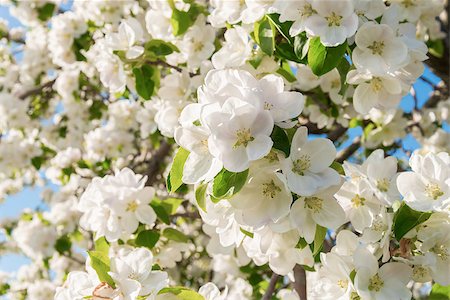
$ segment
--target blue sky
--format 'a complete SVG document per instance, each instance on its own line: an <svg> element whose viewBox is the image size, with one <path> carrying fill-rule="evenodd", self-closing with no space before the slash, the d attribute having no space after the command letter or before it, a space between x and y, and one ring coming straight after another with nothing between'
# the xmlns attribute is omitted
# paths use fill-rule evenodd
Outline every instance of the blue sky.
<svg viewBox="0 0 450 300"><path fill-rule="evenodd" d="M37 187L33 188L27 188L15 195L9 197L2 203L0 203L0 220L6 218L17 217L26 208L36 209L37 207L42 206L40 199L40 194L45 187ZM29 260L24 257L16 255L7 255L3 256L0 256L0 271L12 272L17 270L20 266L29 262ZM429 85L420 80L414 85L416 90L419 101L419 106L423 105L432 89ZM10 27L22 26L19 22L9 14L7 7L3 6L0 6L0 18L8 20ZM411 111L414 106L414 100L412 96L408 95L401 101L401 107L406 111ZM403 140L404 147L408 150L414 150L420 145L410 136L409 136ZM431 81L435 83L439 82L439 78L437 77L428 70L426 70L424 76ZM361 129L359 128L351 129L350 136L361 135ZM65 5L65 9L68 9L71 5L71 0ZM342 146L345 146L351 143L352 137ZM0 241L4 238L0 233ZM448 125L446 129L449 130Z"/></svg>

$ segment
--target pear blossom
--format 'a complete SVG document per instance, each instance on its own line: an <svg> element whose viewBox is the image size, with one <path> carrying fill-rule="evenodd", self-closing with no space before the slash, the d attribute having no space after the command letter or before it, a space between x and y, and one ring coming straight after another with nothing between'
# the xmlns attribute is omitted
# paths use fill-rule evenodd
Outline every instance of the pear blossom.
<svg viewBox="0 0 450 300"><path fill-rule="evenodd" d="M227 30L224 35L225 42L221 49L213 55L211 60L214 68L219 69L229 68L234 67L238 67L242 66L251 55L252 48L252 44L249 39L248 33L242 26L236 26L231 29Z"/></svg>

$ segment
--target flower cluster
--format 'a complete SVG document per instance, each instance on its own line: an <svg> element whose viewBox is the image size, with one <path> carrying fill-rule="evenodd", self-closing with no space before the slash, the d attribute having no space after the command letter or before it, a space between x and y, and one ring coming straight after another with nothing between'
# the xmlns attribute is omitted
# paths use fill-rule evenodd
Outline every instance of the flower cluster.
<svg viewBox="0 0 450 300"><path fill-rule="evenodd" d="M13 28L6 20L0 20L0 199L8 203L40 192L40 203L14 217L5 217L0 202L0 264L4 255L17 254L27 257L29 261L13 273L0 272L0 295L15 300L145 300L203 299L207 300L268 299L286 300L363 299L435 299L450 291L450 158L448 56L448 0L176 0L118 1L2 0L22 26ZM13 196L26 189L25 197Z"/></svg>

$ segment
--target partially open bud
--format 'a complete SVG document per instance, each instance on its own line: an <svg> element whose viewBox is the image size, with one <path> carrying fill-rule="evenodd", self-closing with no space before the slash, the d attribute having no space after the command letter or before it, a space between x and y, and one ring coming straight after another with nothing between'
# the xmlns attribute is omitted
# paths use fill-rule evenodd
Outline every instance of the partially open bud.
<svg viewBox="0 0 450 300"><path fill-rule="evenodd" d="M101 282L94 290L92 296L93 296L92 300L111 300L116 296L116 292L109 284L105 282Z"/></svg>

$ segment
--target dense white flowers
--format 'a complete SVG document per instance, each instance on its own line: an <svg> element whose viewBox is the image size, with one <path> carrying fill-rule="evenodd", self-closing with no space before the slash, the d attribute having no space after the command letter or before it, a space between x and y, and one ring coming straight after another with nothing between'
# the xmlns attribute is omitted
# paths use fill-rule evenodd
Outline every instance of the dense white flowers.
<svg viewBox="0 0 450 300"><path fill-rule="evenodd" d="M105 236L108 241L116 241L121 238L128 239L131 234L135 232L138 227L139 223L145 224L153 226L157 216L149 204L154 196L155 192L153 188L144 186L147 178L141 175L137 175L131 170L126 168L118 172L113 176L109 175L103 178L95 178L87 188L80 200L78 208L83 214L80 220L80 226L85 229L95 231L97 238Z"/></svg>
<svg viewBox="0 0 450 300"><path fill-rule="evenodd" d="M448 81L446 76L447 32L446 0L222 0L74 1L47 0L41 1L2 1L24 27L11 28L7 21L0 21L0 199L15 204L22 199L9 197L25 188L28 209L13 217L0 206L0 261L11 253L28 257L31 262L10 273L0 273L0 297L16 300L101 300L250 299L384 300L433 298L450 284L450 162ZM428 57L430 69L444 81L440 82L423 66ZM38 206L33 198L42 188Z"/></svg>

